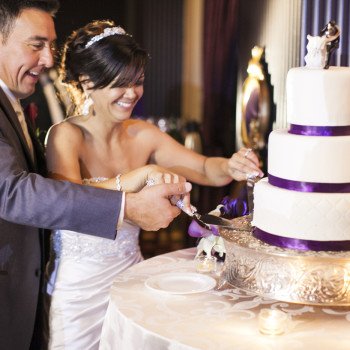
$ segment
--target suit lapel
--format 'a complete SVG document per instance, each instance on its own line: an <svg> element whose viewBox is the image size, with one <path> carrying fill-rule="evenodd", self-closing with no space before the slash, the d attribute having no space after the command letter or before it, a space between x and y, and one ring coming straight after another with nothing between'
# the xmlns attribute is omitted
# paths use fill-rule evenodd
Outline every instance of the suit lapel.
<svg viewBox="0 0 350 350"><path fill-rule="evenodd" d="M28 145L23 132L22 128L20 124L16 113L13 108L11 103L2 89L0 87L0 101L1 105L4 109L5 115L8 119L16 132L20 141L24 152L28 163L33 171L36 171L37 169L35 162L32 158L30 152Z"/></svg>

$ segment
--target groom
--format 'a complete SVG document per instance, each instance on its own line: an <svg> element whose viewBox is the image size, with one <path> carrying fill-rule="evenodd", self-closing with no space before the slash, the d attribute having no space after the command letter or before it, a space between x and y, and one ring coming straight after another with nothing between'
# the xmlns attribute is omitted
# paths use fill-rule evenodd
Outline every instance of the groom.
<svg viewBox="0 0 350 350"><path fill-rule="evenodd" d="M167 184L146 188L138 193L124 193L43 178L45 171L45 161L43 153L33 131L26 122L19 101L33 93L40 74L53 65L52 47L56 36L52 17L57 10L59 4L57 0L0 0L0 349L40 349L35 335L40 334L39 319L41 302L40 293L44 263L43 253L44 231L38 228L53 229L66 229L98 235L105 238L115 239L117 226L123 217L132 220L146 230L155 230L168 225L170 221L180 213L179 209L171 205L168 199L172 194L180 195L190 191L190 183Z"/></svg>

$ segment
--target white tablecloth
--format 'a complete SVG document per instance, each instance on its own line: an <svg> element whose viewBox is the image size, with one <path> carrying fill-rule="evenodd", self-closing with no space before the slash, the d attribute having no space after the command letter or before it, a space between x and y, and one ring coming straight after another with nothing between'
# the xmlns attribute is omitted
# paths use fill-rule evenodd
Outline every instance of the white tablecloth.
<svg viewBox="0 0 350 350"><path fill-rule="evenodd" d="M144 261L127 270L118 276L111 289L111 298L103 328L100 349L127 350L178 350L205 349L216 350L223 349L238 350L267 349L350 350L350 307L321 307L286 303L257 296L230 286L218 290L214 289L207 292L187 295L169 295L150 290L144 284L145 280L151 276L169 272L195 272L194 259L196 249L187 249L158 256ZM258 328L258 315L262 308L278 309L287 313L290 319L285 334L277 336L268 336L260 334Z"/></svg>

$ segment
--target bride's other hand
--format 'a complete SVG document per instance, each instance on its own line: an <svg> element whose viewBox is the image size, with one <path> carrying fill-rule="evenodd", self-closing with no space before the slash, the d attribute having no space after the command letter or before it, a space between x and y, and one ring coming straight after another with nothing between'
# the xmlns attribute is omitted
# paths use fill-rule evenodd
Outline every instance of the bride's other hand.
<svg viewBox="0 0 350 350"><path fill-rule="evenodd" d="M151 165L148 173L148 177L145 183L149 186L166 183L182 183L186 182L185 177L172 172L167 169L165 169L156 165ZM181 209L187 213L191 213L190 198L190 193L186 193L181 195L177 195L173 194L169 199L172 205L177 205L181 199Z"/></svg>
<svg viewBox="0 0 350 350"><path fill-rule="evenodd" d="M125 219L129 219L137 224L142 228L146 230L150 230L154 231L168 226L173 219L180 214L180 209L173 205L172 204L169 199L173 196L180 196L189 197L189 192L192 187L190 183L185 182L170 184L168 183L158 184L154 186L147 186L137 193L126 193L125 210Z"/></svg>
<svg viewBox="0 0 350 350"><path fill-rule="evenodd" d="M167 183L173 183L186 182L186 178L171 171L154 164L143 166L120 176L120 181L121 189L126 192L138 192L147 185L153 185Z"/></svg>
<svg viewBox="0 0 350 350"><path fill-rule="evenodd" d="M171 171L154 164L150 165L145 166L147 173L147 177L145 183L147 185L152 185L166 183L173 183L186 182L186 178Z"/></svg>
<svg viewBox="0 0 350 350"><path fill-rule="evenodd" d="M232 178L237 181L241 181L246 180L247 175L253 175L257 177L263 177L264 174L259 167L259 160L257 156L251 149L247 148L241 148L238 152L233 154L231 158L228 161L228 172Z"/></svg>
<svg viewBox="0 0 350 350"><path fill-rule="evenodd" d="M149 186L164 184L186 183L186 178L160 166L154 164L150 164L136 169L126 174L120 176L120 181L121 189L126 192L138 192L148 185ZM190 200L190 196L189 192L176 195L178 194L173 193L169 198L170 203L175 206L177 202L181 199L183 204L182 210L188 213L192 212L191 211Z"/></svg>

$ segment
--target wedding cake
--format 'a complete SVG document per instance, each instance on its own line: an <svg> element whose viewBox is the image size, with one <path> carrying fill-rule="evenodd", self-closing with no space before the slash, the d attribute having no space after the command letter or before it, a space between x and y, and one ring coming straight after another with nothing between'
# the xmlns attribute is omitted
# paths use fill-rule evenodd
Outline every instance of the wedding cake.
<svg viewBox="0 0 350 350"><path fill-rule="evenodd" d="M321 68L317 68L318 64L312 64L311 56L323 50L326 42L321 43L321 48L314 43L321 38L308 36L310 45L308 55L305 59L308 63L306 67L292 68L287 74L287 115L288 129L272 130L268 143L268 177L256 183L254 190L254 211L252 223L256 237L270 244L290 248L312 250L350 250L350 67L331 67L323 69L325 60L321 59Z"/></svg>

